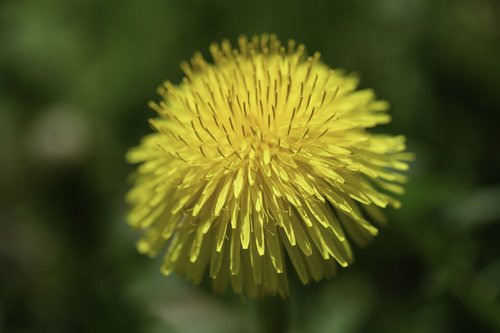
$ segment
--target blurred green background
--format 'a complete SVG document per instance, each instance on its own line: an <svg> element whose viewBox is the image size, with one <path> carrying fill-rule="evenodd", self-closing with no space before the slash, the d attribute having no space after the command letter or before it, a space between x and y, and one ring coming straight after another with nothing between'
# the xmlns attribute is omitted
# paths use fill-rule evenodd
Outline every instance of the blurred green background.
<svg viewBox="0 0 500 333"><path fill-rule="evenodd" d="M288 332L500 332L500 97L500 2L496 0L462 0L246 1L66 1L60 0L2 1L0 10L0 332L264 332L261 317L279 315L277 323ZM178 64L200 49L206 56L209 42L274 31L283 41L291 37L305 44L310 51L321 51L325 63L361 73L362 87L374 87L379 97L391 102L394 121L382 131L408 136L410 150L417 153L401 211L388 211L391 222L366 249L356 249L356 264L339 272L334 280L302 287L294 284L290 301L265 303L230 295L216 296L206 287L195 288L178 277L163 278L159 270L161 258L149 259L136 253L134 245L137 235L125 224L127 178L133 167L124 162L124 152L150 130L146 120L153 115L146 102L157 99L156 88L165 78L177 83L183 77ZM282 313L272 308L276 305L284 308Z"/></svg>

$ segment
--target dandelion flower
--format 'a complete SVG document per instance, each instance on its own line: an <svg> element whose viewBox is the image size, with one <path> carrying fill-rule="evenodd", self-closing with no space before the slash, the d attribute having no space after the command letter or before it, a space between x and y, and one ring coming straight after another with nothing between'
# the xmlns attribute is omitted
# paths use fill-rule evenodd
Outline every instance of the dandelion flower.
<svg viewBox="0 0 500 333"><path fill-rule="evenodd" d="M307 57L304 47L291 40L284 46L272 34L251 38L239 37L237 49L227 41L211 45L210 50L214 63L209 63L197 52L189 63L181 64L186 76L178 86L167 82L158 90L163 100L149 105L159 114L150 123L154 131L126 155L131 163L140 163L127 199L132 208L128 216L129 224L144 231L138 243L139 252L153 256L166 248L162 271L166 275L174 272L198 284L207 273L216 291L223 292L230 286L234 292L254 297L278 294L285 298L289 292L287 271L293 269L303 284L334 276L337 265L347 267L353 260L349 240L362 244L377 234L377 228L368 221L385 222L382 209L388 205L398 208L401 203L387 193L402 194L405 177L400 172L408 169L409 154L405 152L405 137L369 133L367 129L390 121L387 102L377 100L371 90L357 90L358 79L339 70L333 70L321 62L319 53Z"/></svg>

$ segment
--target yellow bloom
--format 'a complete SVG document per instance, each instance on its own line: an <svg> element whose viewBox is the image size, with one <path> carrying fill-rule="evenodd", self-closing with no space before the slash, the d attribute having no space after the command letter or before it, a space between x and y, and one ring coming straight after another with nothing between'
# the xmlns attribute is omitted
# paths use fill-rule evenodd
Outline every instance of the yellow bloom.
<svg viewBox="0 0 500 333"><path fill-rule="evenodd" d="M198 52L189 63L181 64L186 76L179 86L168 82L158 89L163 101L150 104L159 116L149 121L156 132L145 137L140 145L129 152L128 161L140 164L133 187L126 198L132 207L127 220L134 227L145 231L137 246L140 252L153 256L167 247L162 269L163 274L178 273L198 284L207 271L216 291L224 292L230 284L234 292L255 296L278 294L284 297L288 295L287 265L291 264L303 284L335 275L337 263L345 268L353 259L347 236L362 244L378 232L368 220L385 221L380 207L399 207L401 203L379 190L402 194L405 176L397 172L407 170L410 156L405 150L404 137L371 134L365 129L390 122L387 102L376 100L372 90L356 90L358 78L333 69L320 62L319 54L306 58L304 46L290 41L283 47L274 35L264 35L248 40L241 36L236 50L227 42L209 47L215 64L208 63Z"/></svg>

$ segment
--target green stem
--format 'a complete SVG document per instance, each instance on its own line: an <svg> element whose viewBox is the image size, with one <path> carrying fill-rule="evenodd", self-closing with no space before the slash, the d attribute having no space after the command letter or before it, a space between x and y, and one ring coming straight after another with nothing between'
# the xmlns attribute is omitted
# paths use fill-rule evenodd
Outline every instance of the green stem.
<svg viewBox="0 0 500 333"><path fill-rule="evenodd" d="M284 333L288 331L289 321L289 316L287 302L279 297L270 297L260 301L259 308L260 326L261 330L260 331L264 333Z"/></svg>

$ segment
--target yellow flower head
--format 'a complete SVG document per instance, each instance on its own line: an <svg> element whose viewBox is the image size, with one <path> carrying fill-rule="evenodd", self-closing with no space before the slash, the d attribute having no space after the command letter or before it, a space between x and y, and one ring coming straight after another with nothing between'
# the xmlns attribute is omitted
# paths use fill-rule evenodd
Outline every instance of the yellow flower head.
<svg viewBox="0 0 500 333"><path fill-rule="evenodd" d="M255 296L278 294L284 297L289 293L287 274L291 264L303 284L335 275L337 263L345 268L353 259L348 237L361 244L377 234L377 230L368 220L385 221L381 209L389 205L397 208L401 203L379 190L402 194L405 177L396 171L408 170L409 153L405 153L404 137L371 134L365 129L389 122L388 103L376 100L372 90L356 90L358 79L320 63L319 53L307 58L304 47L291 40L283 47L274 35L251 38L240 37L237 50L227 41L209 47L215 64L208 63L198 52L189 63L181 64L186 76L178 86L168 82L158 89L163 101L150 104L159 116L149 121L155 131L143 139L141 144L129 152L128 161L140 164L133 187L126 198L132 207L127 219L133 227L145 230L137 246L140 252L153 256L163 248L167 249L162 268L164 274L175 272L199 284L207 271L216 291L224 292L229 284L235 292Z"/></svg>

